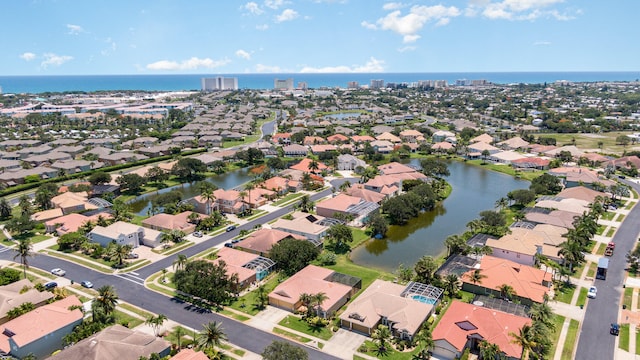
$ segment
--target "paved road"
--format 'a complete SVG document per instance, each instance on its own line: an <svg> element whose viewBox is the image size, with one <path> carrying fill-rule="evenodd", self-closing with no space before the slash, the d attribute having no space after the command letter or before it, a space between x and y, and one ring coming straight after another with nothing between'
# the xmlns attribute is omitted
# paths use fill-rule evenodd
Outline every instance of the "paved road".
<svg viewBox="0 0 640 360"><path fill-rule="evenodd" d="M612 359L615 351L615 337L609 334L609 328L611 323L617 322L619 310L621 305L620 300L622 296L625 271L627 265L625 256L634 247L639 234L640 226L640 206L635 206L627 216L612 239L616 244L615 252L610 258L608 273L606 280L595 280L594 284L598 290L597 298L589 300L581 329L576 355L576 359L587 360L592 360ZM640 186L634 183L626 182L636 190L640 192Z"/></svg>
<svg viewBox="0 0 640 360"><path fill-rule="evenodd" d="M284 339L275 335L213 313L203 313L187 309L188 305L149 290L144 287L144 279L152 274L170 266L179 253L191 256L226 241L238 235L240 229L252 229L255 225L268 222L292 210L292 205L268 214L241 226L235 230L209 239L162 260L147 266L134 272L114 275L101 273L62 259L39 254L29 260L30 265L45 270L52 269L57 267L65 269L67 273L66 277L77 282L85 280L91 281L96 288L105 285L111 285L115 287L119 296L122 300L142 308L153 313L164 314L170 319L195 329L201 329L203 324L212 321L223 322L223 327L231 343L258 354L273 341ZM311 348L305 348L311 359L337 359L337 358ZM15 254L12 250L0 246L0 260L12 260ZM331 189L327 189L312 196L312 200L316 200L331 194ZM338 187L344 182L358 180L351 178L332 180L333 186Z"/></svg>

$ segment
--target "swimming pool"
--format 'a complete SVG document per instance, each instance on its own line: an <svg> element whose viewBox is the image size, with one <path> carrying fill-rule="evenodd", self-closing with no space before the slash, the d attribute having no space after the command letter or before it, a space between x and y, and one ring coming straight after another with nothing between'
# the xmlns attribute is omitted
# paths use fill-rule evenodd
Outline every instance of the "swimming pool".
<svg viewBox="0 0 640 360"><path fill-rule="evenodd" d="M418 294L410 296L412 299L423 303L433 305L436 303L436 299L425 297L427 296L421 295L417 295Z"/></svg>

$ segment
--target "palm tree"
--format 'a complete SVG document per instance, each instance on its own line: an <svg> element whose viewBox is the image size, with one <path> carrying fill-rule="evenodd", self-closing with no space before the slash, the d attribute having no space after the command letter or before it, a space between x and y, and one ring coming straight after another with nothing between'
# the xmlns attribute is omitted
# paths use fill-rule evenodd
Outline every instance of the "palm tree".
<svg viewBox="0 0 640 360"><path fill-rule="evenodd" d="M319 314L319 312L322 311L322 305L325 300L329 299L329 297L323 292L318 292L312 296L316 309L316 314L320 315Z"/></svg>
<svg viewBox="0 0 640 360"><path fill-rule="evenodd" d="M133 250L133 246L129 244L117 244L112 247L109 254L110 258L116 261L118 267L123 267L124 261L131 252Z"/></svg>
<svg viewBox="0 0 640 360"><path fill-rule="evenodd" d="M185 329L180 326L177 326L175 329L174 334L176 338L177 345L178 351L179 352L181 348L182 338L185 335L184 330Z"/></svg>
<svg viewBox="0 0 640 360"><path fill-rule="evenodd" d="M444 284L444 289L447 294L452 298L457 294L460 287L460 281L459 277L455 274L451 273L446 276Z"/></svg>
<svg viewBox="0 0 640 360"><path fill-rule="evenodd" d="M481 269L475 269L471 275L470 274L470 279L474 284L481 283L483 278L487 278L485 277L487 276L481 273Z"/></svg>
<svg viewBox="0 0 640 360"><path fill-rule="evenodd" d="M106 285L98 288L98 296L94 299L94 303L103 311L106 316L110 315L115 309L117 305L119 298L114 288L110 285Z"/></svg>
<svg viewBox="0 0 640 360"><path fill-rule="evenodd" d="M257 288L256 293L256 299L255 297L257 309L263 309L268 301L268 294L266 289L264 285L261 285Z"/></svg>
<svg viewBox="0 0 640 360"><path fill-rule="evenodd" d="M257 203L251 198L251 190L254 190L255 188L255 184L252 182L250 182L246 184L245 183L244 190L247 192L248 202L250 205L253 201L255 207L257 207Z"/></svg>
<svg viewBox="0 0 640 360"><path fill-rule="evenodd" d="M175 271L176 270L183 270L185 267L188 261L188 259L186 255L182 254L178 254L176 260L174 260L172 264Z"/></svg>
<svg viewBox="0 0 640 360"><path fill-rule="evenodd" d="M483 158L483 164L486 164L486 160L491 154L489 150L486 149L482 151L481 154Z"/></svg>
<svg viewBox="0 0 640 360"><path fill-rule="evenodd" d="M16 260L16 258L20 258L20 264L22 265L25 279L27 278L26 274L26 270L29 266L28 258L36 255L33 251L33 246L30 238L25 238L18 241L17 247L13 250L17 253L13 256L13 260Z"/></svg>
<svg viewBox="0 0 640 360"><path fill-rule="evenodd" d="M530 315L531 319L535 322L540 322L544 324L548 327L552 327L553 323L552 319L554 314L553 315L553 311L549 305L545 303L534 303L530 309Z"/></svg>
<svg viewBox="0 0 640 360"><path fill-rule="evenodd" d="M299 297L299 300L305 308L306 309L305 316L306 317L310 317L311 315L311 311L312 307L311 305L313 301L313 295L308 293L301 293Z"/></svg>
<svg viewBox="0 0 640 360"><path fill-rule="evenodd" d="M196 338L197 344L200 349L213 349L213 348L221 345L222 341L226 341L227 337L223 330L221 321L220 323L214 321L204 325L203 329Z"/></svg>
<svg viewBox="0 0 640 360"><path fill-rule="evenodd" d="M534 340L534 334L531 325L523 325L518 334L512 332L508 334L514 339L511 342L518 345L522 347L522 354L521 358L526 360L527 354L536 344Z"/></svg>
<svg viewBox="0 0 640 360"><path fill-rule="evenodd" d="M309 195L304 195L301 199L298 205L298 208L303 212L307 213L313 210L314 206L314 204L311 200Z"/></svg>
<svg viewBox="0 0 640 360"><path fill-rule="evenodd" d="M204 189L203 190L201 194L202 199L206 201L207 203L207 207L206 212L208 215L211 214L212 209L212 205L216 198L214 194L214 190L208 187Z"/></svg>
<svg viewBox="0 0 640 360"><path fill-rule="evenodd" d="M319 169L319 163L314 159L309 163L308 168L311 172L316 173Z"/></svg>
<svg viewBox="0 0 640 360"><path fill-rule="evenodd" d="M349 181L345 181L339 186L339 190L342 192L346 191L347 190L351 187L351 183Z"/></svg>
<svg viewBox="0 0 640 360"><path fill-rule="evenodd" d="M488 360L505 359L504 355L500 348L497 344L490 343L486 340L482 340L479 345L480 351L480 359L484 360Z"/></svg>
<svg viewBox="0 0 640 360"><path fill-rule="evenodd" d="M149 325L154 331L155 336L159 336L159 330L166 320L168 320L167 316L163 314L159 314L158 316L152 316L154 315L149 316L145 322L145 324Z"/></svg>
<svg viewBox="0 0 640 360"><path fill-rule="evenodd" d="M502 284L498 289L502 298L505 299L511 300L516 294L516 293L513 287L507 284Z"/></svg>
<svg viewBox="0 0 640 360"><path fill-rule="evenodd" d="M496 201L495 206L501 210L502 210L508 206L509 206L509 199L506 197L502 197Z"/></svg>
<svg viewBox="0 0 640 360"><path fill-rule="evenodd" d="M564 260L565 264L569 263L569 269L571 273L573 270L573 265L581 263L584 259L584 255L582 251L583 250L579 243L575 241L570 241L568 240L560 244L560 250L558 251L558 255L562 256Z"/></svg>
<svg viewBox="0 0 640 360"><path fill-rule="evenodd" d="M386 346L387 342L391 339L392 335L390 330L387 326L380 324L377 329L374 330L371 336L374 342L378 344L378 352L382 354L387 352Z"/></svg>
<svg viewBox="0 0 640 360"><path fill-rule="evenodd" d="M445 240L445 245L448 250L448 256L464 252L467 245L465 239L461 235L455 234L448 236Z"/></svg>
<svg viewBox="0 0 640 360"><path fill-rule="evenodd" d="M423 328L414 336L414 340L418 345L420 349L418 353L414 355L414 359L419 360L427 360L431 358L431 353L430 355L429 350L433 348L435 344L432 337L431 331L427 328Z"/></svg>

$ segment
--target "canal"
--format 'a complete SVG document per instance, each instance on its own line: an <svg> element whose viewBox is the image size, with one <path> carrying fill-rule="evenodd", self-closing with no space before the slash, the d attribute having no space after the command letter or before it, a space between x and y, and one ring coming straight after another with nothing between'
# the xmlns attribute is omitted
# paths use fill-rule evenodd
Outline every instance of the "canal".
<svg viewBox="0 0 640 360"><path fill-rule="evenodd" d="M386 239L372 240L352 251L351 258L354 262L360 265L377 268L391 272L395 271L401 263L410 268L424 255L439 256L445 254L444 240L450 235L463 233L468 222L478 217L479 213L484 210L494 209L496 200L513 190L523 188L528 188L529 182L524 180L516 179L511 176L460 162L455 161L449 163L450 176L445 179L452 187L452 194L432 211L422 213L419 217L412 219L404 226L390 226ZM419 165L419 160L411 160L413 165Z"/></svg>
<svg viewBox="0 0 640 360"><path fill-rule="evenodd" d="M165 193L172 190L178 190L182 192L182 198L187 199L196 196L200 194L194 185L196 183L186 183L184 184L163 189L156 192L141 195L129 204L131 211L137 215L144 216L149 216L148 211L150 210L152 200L156 198L158 194ZM241 169L227 172L209 177L205 180L216 185L218 188L229 189L237 187L252 180L253 178L248 172L248 168L243 168Z"/></svg>

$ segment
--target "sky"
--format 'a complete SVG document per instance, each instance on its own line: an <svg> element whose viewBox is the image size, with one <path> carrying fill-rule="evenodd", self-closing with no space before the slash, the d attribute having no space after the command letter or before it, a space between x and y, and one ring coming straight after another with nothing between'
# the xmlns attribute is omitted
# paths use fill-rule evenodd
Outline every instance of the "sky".
<svg viewBox="0 0 640 360"><path fill-rule="evenodd" d="M3 2L0 14L0 75L186 74L311 73L484 72L555 71L640 71L640 29L637 25L640 0L431 0L392 2L372 0L264 0L246 1L224 0L19 0Z"/></svg>

